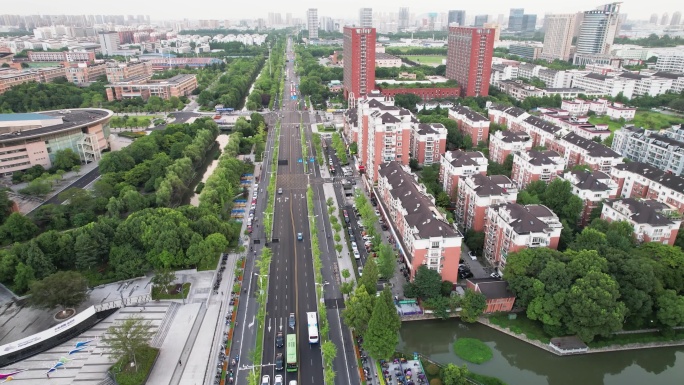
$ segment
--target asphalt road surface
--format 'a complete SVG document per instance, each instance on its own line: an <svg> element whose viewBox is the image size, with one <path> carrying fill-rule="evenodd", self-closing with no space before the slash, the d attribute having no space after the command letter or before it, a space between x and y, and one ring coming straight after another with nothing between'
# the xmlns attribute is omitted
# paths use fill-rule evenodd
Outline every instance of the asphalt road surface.
<svg viewBox="0 0 684 385"><path fill-rule="evenodd" d="M297 385L319 385L323 383L322 360L319 344L309 344L306 312L317 312L313 260L310 245L306 193L309 177L305 172L302 157L300 133L301 112L297 109L298 101L291 98L291 89L295 86L290 81L294 73L293 63L290 59L286 66L287 76L283 94L281 132L277 172L277 189L282 189L282 194L277 194L274 217L274 228L272 244L273 257L268 278L259 276L259 279L269 279L269 288L262 363L262 375L269 375L272 383L275 375L282 374L286 385L292 380L297 380ZM286 348L275 348L275 338L279 331L285 335L296 332L297 338L299 369L297 372L276 371L274 366L276 355L281 352L286 359ZM288 315L293 312L297 318L294 330L288 327ZM288 58L293 59L292 43L288 41ZM297 241L297 233L302 233L303 241Z"/></svg>

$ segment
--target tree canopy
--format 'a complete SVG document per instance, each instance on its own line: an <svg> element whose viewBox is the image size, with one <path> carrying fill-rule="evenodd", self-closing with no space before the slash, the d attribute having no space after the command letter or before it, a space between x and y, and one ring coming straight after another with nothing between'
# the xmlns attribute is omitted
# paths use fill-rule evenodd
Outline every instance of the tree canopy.
<svg viewBox="0 0 684 385"><path fill-rule="evenodd" d="M30 303L34 306L42 308L51 309L58 307L64 309L77 307L82 303L88 299L88 285L87 281L80 273L73 271L60 271L46 277L39 281L33 281L30 285Z"/></svg>

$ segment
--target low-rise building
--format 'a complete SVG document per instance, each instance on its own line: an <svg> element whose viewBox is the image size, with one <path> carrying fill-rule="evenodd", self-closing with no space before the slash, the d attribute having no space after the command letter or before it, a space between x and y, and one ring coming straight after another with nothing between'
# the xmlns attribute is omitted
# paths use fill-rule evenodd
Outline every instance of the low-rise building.
<svg viewBox="0 0 684 385"><path fill-rule="evenodd" d="M446 149L446 145L447 129L442 123L419 123L413 125L411 132L411 157L416 159L419 165L429 165L440 162L441 154L445 153Z"/></svg>
<svg viewBox="0 0 684 385"><path fill-rule="evenodd" d="M514 293L510 290L508 282L497 278L481 278L477 279L473 278L466 279L467 288L479 293L481 293L485 296L487 305L484 311L485 314L500 312L510 312L512 309L516 298Z"/></svg>
<svg viewBox="0 0 684 385"><path fill-rule="evenodd" d="M61 77L65 77L65 68L60 66L61 67L50 67L25 70L17 70L5 68L0 69L0 94L17 85L33 81L41 83L47 83Z"/></svg>
<svg viewBox="0 0 684 385"><path fill-rule="evenodd" d="M590 73L583 76L576 77L573 82L573 87L579 88L600 93L602 95L614 97L621 93L630 100L633 97L636 85L636 80L631 78L609 75L603 75L595 73Z"/></svg>
<svg viewBox="0 0 684 385"><path fill-rule="evenodd" d="M403 256L413 278L418 268L423 265L440 273L442 280L446 280L456 283L458 278L458 269L461 252L462 237L461 233L451 226L437 209L434 204L434 198L428 195L424 187L416 182L417 178L408 171L398 162L389 162L381 165L378 172L379 176L377 188L378 194L386 214L393 225L396 234L400 237L401 249L405 252Z"/></svg>
<svg viewBox="0 0 684 385"><path fill-rule="evenodd" d="M489 157L492 162L503 164L508 155L519 152L531 150L532 146L532 138L527 133L520 131L501 130L493 133L489 139Z"/></svg>
<svg viewBox="0 0 684 385"><path fill-rule="evenodd" d="M516 202L518 190L510 178L502 175L487 176L479 174L459 178L457 194L456 209L454 212L455 220L463 230L484 231L485 217L487 207L494 205L506 203L512 203Z"/></svg>
<svg viewBox="0 0 684 385"><path fill-rule="evenodd" d="M519 101L522 101L530 97L540 97L544 96L544 90L541 89L529 84L525 83L520 80L503 80L499 81L497 85L502 92L510 96Z"/></svg>
<svg viewBox="0 0 684 385"><path fill-rule="evenodd" d="M126 63L108 62L107 64L106 73L108 82L113 83L128 81L135 79L139 81L142 80L146 80L151 78L153 74L152 63L150 62L136 62Z"/></svg>
<svg viewBox="0 0 684 385"><path fill-rule="evenodd" d="M517 252L527 248L546 247L557 250L561 231L563 227L557 216L548 208L542 205L521 205L514 202L489 207L486 212L485 229L484 255L488 262L495 266L500 273L505 269L508 255L513 252Z"/></svg>
<svg viewBox="0 0 684 385"><path fill-rule="evenodd" d="M382 68L398 68L402 66L402 60L398 57L385 53L375 52L375 66Z"/></svg>
<svg viewBox="0 0 684 385"><path fill-rule="evenodd" d="M95 52L90 51L80 52L62 51L58 52L32 51L28 51L28 55L29 61L34 62L95 62Z"/></svg>
<svg viewBox="0 0 684 385"><path fill-rule="evenodd" d="M109 121L114 112L107 110L90 108L28 113L0 114L0 175L10 175L14 172L23 171L37 165L49 169L54 161L57 151L69 148L79 155L82 162L98 161L101 157L102 151L108 148Z"/></svg>
<svg viewBox="0 0 684 385"><path fill-rule="evenodd" d="M554 151L548 150L543 151L531 150L514 153L511 178L519 189L523 189L531 182L540 180L548 183L560 175L565 168L564 158Z"/></svg>
<svg viewBox="0 0 684 385"><path fill-rule="evenodd" d="M460 96L461 89L457 86L453 87L440 87L434 86L418 88L405 87L395 87L393 88L378 86L378 88L381 94L388 97L393 97L397 95L408 94L412 94L418 96L423 100L427 100L447 98L456 98Z"/></svg>
<svg viewBox="0 0 684 385"><path fill-rule="evenodd" d="M613 166L623 163L623 156L606 146L593 140L585 138L574 133L570 133L550 143L549 148L557 152L563 156L565 163L565 167L569 169L579 165L587 165L593 170L609 173Z"/></svg>
<svg viewBox="0 0 684 385"><path fill-rule="evenodd" d="M444 153L440 162L440 181L445 192L451 197L452 201L456 201L456 192L460 177L476 174L487 175L488 160L481 151L469 151L455 150Z"/></svg>
<svg viewBox="0 0 684 385"><path fill-rule="evenodd" d="M624 198L605 201L603 206L601 218L609 222L618 221L624 221L629 223L634 229L634 233L635 237L638 242L658 242L663 244L674 245L675 240L681 224L681 218L679 214L668 205L654 200L643 200L631 198Z"/></svg>
<svg viewBox="0 0 684 385"><path fill-rule="evenodd" d="M163 71L172 68L183 68L187 67L196 68L202 68L206 66L210 66L214 64L219 65L223 62L219 58L181 57L183 58L175 57L164 57L152 56L145 58L143 54L139 60L150 62L154 71Z"/></svg>
<svg viewBox="0 0 684 385"><path fill-rule="evenodd" d="M598 171L577 170L567 172L561 177L572 185L572 193L583 200L583 209L579 223L582 227L588 225L591 213L595 208L599 207L600 203L607 199L614 199L617 195L618 185L608 174Z"/></svg>
<svg viewBox="0 0 684 385"><path fill-rule="evenodd" d="M617 196L624 198L633 198L652 199L669 205L676 209L680 214L684 214L684 178L680 176L667 172L663 171L645 163L639 162L631 162L614 166L611 171L611 177L618 186Z"/></svg>
<svg viewBox="0 0 684 385"><path fill-rule="evenodd" d="M74 63L65 67L66 76L68 81L80 85L84 85L96 81L100 77L106 75L106 64L102 63L98 64L78 63Z"/></svg>
<svg viewBox="0 0 684 385"><path fill-rule="evenodd" d="M538 111L542 112L541 117L544 120L558 126L563 130L568 132L572 132L586 139L597 139L603 141L611 135L608 124L603 124L595 125L589 122L588 116L573 116L567 111L555 109L539 108Z"/></svg>
<svg viewBox="0 0 684 385"><path fill-rule="evenodd" d="M197 87L197 82L196 75L181 74L168 79L156 80L148 80L150 77L135 78L110 84L106 86L106 93L109 101L120 100L139 97L145 100L152 96L156 96L164 99L168 99L172 97L190 96Z"/></svg>
<svg viewBox="0 0 684 385"><path fill-rule="evenodd" d="M487 141L489 134L489 128L490 122L488 118L480 114L465 106L456 106L448 110L448 117L457 122L459 130L465 135L469 135L472 141L472 146L477 146L480 141Z"/></svg>
<svg viewBox="0 0 684 385"><path fill-rule="evenodd" d="M611 148L621 155L628 158L633 161L646 163L664 171L680 175L684 172L684 130L679 126L674 126L669 129L660 131L648 130L632 126L628 126L616 131Z"/></svg>

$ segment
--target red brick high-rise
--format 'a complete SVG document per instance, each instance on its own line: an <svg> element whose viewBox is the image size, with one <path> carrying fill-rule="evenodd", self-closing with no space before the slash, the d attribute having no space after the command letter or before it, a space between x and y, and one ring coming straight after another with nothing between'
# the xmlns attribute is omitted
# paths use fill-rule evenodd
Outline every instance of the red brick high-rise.
<svg viewBox="0 0 684 385"><path fill-rule="evenodd" d="M473 96L487 96L490 82L491 67L495 34L495 29L491 28L450 27L448 38L448 52L446 68L446 77L457 81L461 89L462 97Z"/></svg>
<svg viewBox="0 0 684 385"><path fill-rule="evenodd" d="M376 33L375 28L366 28L344 27L344 70L343 74L344 96L346 99L351 91L357 100L372 91L375 87L375 55Z"/></svg>

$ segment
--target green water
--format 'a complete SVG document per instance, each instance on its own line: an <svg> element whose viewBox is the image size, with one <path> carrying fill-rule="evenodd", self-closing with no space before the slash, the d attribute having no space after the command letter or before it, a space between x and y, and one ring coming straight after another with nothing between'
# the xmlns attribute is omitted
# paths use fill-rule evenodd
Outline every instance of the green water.
<svg viewBox="0 0 684 385"><path fill-rule="evenodd" d="M423 321L403 322L398 350L407 353L419 352L440 363L467 364L470 369L475 372L500 378L510 385L592 385L596 384L619 385L667 385L684 384L684 347L648 349L559 357L509 336L479 324L466 324L456 320L447 321ZM493 349L493 360L480 365L471 364L459 359L453 352L453 342L459 337L479 338Z"/></svg>

